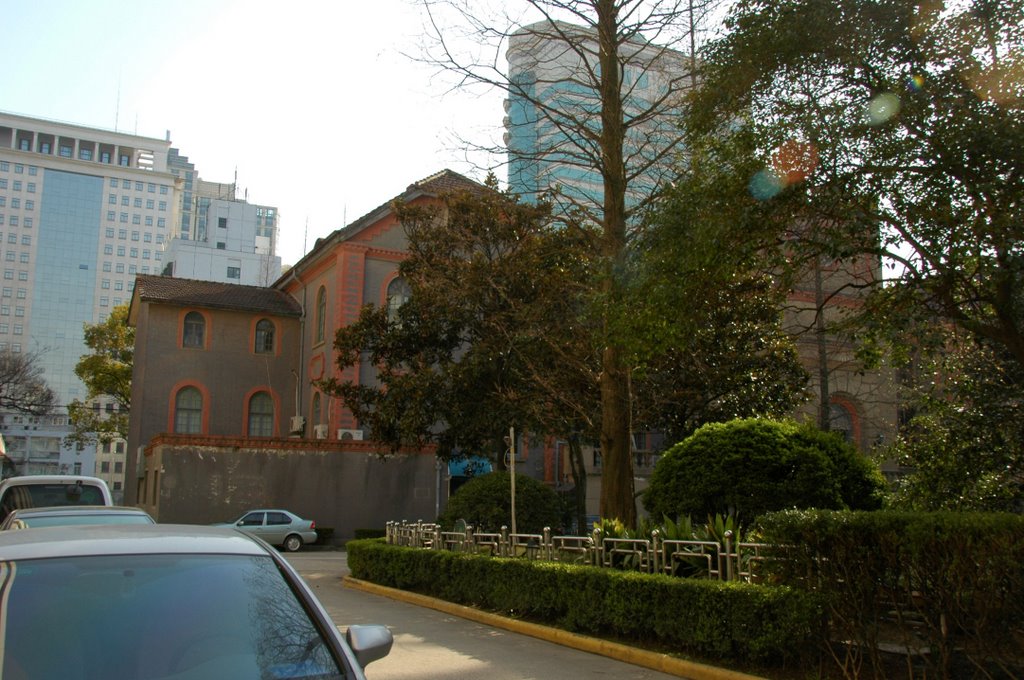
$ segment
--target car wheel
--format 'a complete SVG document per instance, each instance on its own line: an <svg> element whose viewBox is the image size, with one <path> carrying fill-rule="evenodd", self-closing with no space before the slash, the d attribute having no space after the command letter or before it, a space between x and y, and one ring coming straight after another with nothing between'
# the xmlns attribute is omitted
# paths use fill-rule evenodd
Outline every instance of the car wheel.
<svg viewBox="0 0 1024 680"><path fill-rule="evenodd" d="M294 552L299 550L303 544L303 542L300 536L293 534L286 537L283 546L286 551L290 552Z"/></svg>

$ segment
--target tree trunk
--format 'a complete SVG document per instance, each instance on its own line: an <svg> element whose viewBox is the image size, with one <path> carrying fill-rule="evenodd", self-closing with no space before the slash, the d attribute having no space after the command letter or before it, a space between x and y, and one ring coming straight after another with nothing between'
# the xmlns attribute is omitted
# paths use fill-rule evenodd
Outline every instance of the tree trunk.
<svg viewBox="0 0 1024 680"><path fill-rule="evenodd" d="M606 267L604 285L605 303L610 310L620 303L618 274L626 247L626 214L625 129L619 58L617 0L597 0L595 4L599 46L600 77L602 174L604 187L602 236L603 255ZM603 352L600 383L602 414L601 428L602 486L600 508L602 519L620 519L627 527L634 527L636 522L633 469L630 441L630 401L628 372L623 364L623 351L612 338Z"/></svg>
<svg viewBox="0 0 1024 680"><path fill-rule="evenodd" d="M617 348L605 348L603 356L603 370L601 376L602 428L600 441L601 445L602 465L600 513L603 519L619 519L628 527L636 527L636 510L634 494L634 482L633 461L629 444L630 439L629 396L627 373L621 365L621 356Z"/></svg>
<svg viewBox="0 0 1024 680"><path fill-rule="evenodd" d="M586 527L587 473L579 436L574 434L570 437L569 444L571 473L574 484L574 510L578 535L586 535Z"/></svg>

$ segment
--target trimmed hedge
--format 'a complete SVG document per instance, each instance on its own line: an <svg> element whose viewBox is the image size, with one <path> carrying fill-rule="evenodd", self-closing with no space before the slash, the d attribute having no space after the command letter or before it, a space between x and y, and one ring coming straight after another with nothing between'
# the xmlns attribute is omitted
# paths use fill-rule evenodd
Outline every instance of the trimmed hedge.
<svg viewBox="0 0 1024 680"><path fill-rule="evenodd" d="M354 577L386 586L411 591L453 602L562 627L567 630L599 636L623 638L709 658L756 665L798 662L807 652L816 653L824 626L823 610L817 596L792 588L678 578L573 565L390 546L379 540L349 541L347 563Z"/></svg>
<svg viewBox="0 0 1024 680"><path fill-rule="evenodd" d="M1024 516L998 513L953 513L788 511L767 515L759 520L761 539L773 544L792 546L781 553L787 558L769 563L778 581L824 596L834 640L854 640L857 644L846 646L840 661L854 668L864 662L879 676L889 676L886 657L878 652L881 642L908 648L925 668L926 677L1022 677L1024 665Z"/></svg>

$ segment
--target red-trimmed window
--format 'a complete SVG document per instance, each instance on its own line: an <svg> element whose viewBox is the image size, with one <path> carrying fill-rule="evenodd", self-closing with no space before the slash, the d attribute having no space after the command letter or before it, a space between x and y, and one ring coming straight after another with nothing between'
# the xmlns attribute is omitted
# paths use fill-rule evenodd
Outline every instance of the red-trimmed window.
<svg viewBox="0 0 1024 680"><path fill-rule="evenodd" d="M188 348L197 348L201 349L204 347L205 331L205 319L201 313L193 311L186 314L183 323L182 346Z"/></svg>
<svg viewBox="0 0 1024 680"><path fill-rule="evenodd" d="M248 437L271 437L274 433L274 402L269 393L260 391L254 394L250 399L248 413Z"/></svg>
<svg viewBox="0 0 1024 680"><path fill-rule="evenodd" d="M202 425L203 402L201 392L196 387L185 387L177 392L175 399L175 410L174 429L175 433L192 434L202 433Z"/></svg>

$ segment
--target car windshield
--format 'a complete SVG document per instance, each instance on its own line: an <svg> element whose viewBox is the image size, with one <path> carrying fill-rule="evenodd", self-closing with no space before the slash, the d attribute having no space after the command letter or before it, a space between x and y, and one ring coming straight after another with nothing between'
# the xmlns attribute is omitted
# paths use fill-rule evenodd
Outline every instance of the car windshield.
<svg viewBox="0 0 1024 680"><path fill-rule="evenodd" d="M82 513L80 514L46 515L24 517L20 516L18 518L25 526L34 528L61 526L107 524L154 524L153 520L149 516L136 513L124 513L90 514Z"/></svg>
<svg viewBox="0 0 1024 680"><path fill-rule="evenodd" d="M34 483L14 486L9 489L7 494L9 498L4 498L4 505L13 508L21 508L78 505L105 505L105 499L101 489L95 486L63 483Z"/></svg>
<svg viewBox="0 0 1024 680"><path fill-rule="evenodd" d="M205 678L322 679L344 677L317 627L270 557L223 555L120 555L112 556L69 557L0 562L0 611L7 621L0 629L0 678L59 678L63 680L148 679L185 680Z"/></svg>

